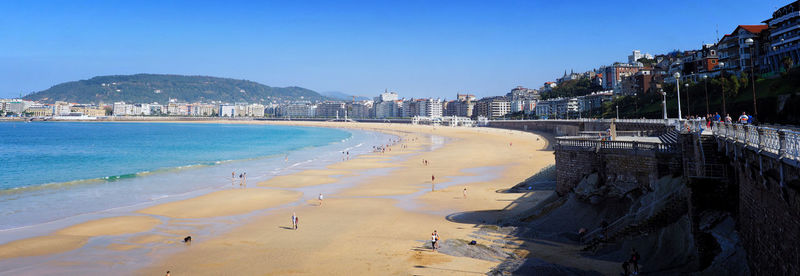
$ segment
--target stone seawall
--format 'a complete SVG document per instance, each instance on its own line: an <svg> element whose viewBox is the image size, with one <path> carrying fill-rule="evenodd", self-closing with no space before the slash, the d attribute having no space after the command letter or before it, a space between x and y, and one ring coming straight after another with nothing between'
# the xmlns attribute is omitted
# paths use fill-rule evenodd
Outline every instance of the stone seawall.
<svg viewBox="0 0 800 276"><path fill-rule="evenodd" d="M726 152L733 170L732 178L738 186L739 192L737 222L743 244L748 254L748 261L755 275L800 275L800 192L800 169L788 162L760 153L755 149L745 147L729 142L721 142L721 150Z"/></svg>
<svg viewBox="0 0 800 276"><path fill-rule="evenodd" d="M572 191L581 179L592 173L598 173L601 187L607 183L622 186L637 187L645 190L652 190L651 184L655 182L660 177L680 171L679 155L673 154L661 154L654 151L640 150L610 149L604 149L598 152L584 149L572 149L566 148L557 148L555 153L557 180L556 192L562 196Z"/></svg>

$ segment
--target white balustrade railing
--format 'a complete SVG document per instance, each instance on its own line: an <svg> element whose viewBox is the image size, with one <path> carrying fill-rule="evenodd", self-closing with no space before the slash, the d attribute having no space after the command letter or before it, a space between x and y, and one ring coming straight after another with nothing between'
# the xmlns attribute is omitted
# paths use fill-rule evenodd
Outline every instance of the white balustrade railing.
<svg viewBox="0 0 800 276"><path fill-rule="evenodd" d="M751 125L745 125L729 123L714 122L712 129L713 135L735 141L760 150L778 155L778 157L791 160L800 161L800 132L790 130L765 127L759 127Z"/></svg>

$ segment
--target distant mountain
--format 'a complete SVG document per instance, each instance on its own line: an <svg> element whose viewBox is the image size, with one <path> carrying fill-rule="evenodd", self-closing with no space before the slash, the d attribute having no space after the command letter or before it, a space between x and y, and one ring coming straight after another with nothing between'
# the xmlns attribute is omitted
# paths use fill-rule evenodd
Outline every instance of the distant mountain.
<svg viewBox="0 0 800 276"><path fill-rule="evenodd" d="M172 99L184 102L212 102L210 101L261 103L300 100L321 101L330 99L311 90L299 87L272 87L251 81L205 76L195 76L152 74L138 74L134 75L122 75L100 76L85 80L68 82L56 85L48 89L30 94L23 98L51 103L57 101L63 101L81 103L110 103L121 101L132 103L150 103L154 102L165 103Z"/></svg>
<svg viewBox="0 0 800 276"><path fill-rule="evenodd" d="M329 91L327 92L321 92L320 94L329 98L331 98L337 100L348 101L352 101L354 96L342 92L336 91ZM368 100L371 98L364 96L355 96L355 100L357 101L364 100Z"/></svg>

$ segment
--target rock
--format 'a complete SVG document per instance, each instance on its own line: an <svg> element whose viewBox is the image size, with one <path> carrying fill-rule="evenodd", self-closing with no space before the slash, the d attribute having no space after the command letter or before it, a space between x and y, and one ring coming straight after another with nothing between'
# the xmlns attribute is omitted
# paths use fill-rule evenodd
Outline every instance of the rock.
<svg viewBox="0 0 800 276"><path fill-rule="evenodd" d="M479 242L475 245L469 245L470 241L459 239L448 239L440 242L440 247L437 251L444 254L459 257L466 257L490 261L503 261L509 258L516 258L515 254L505 252L500 246L494 245L485 245ZM430 242L426 242L424 246L426 248L431 248Z"/></svg>
<svg viewBox="0 0 800 276"><path fill-rule="evenodd" d="M595 173L587 176L580 181L578 185L576 185L574 189L574 193L578 199L585 201L596 195L602 195L601 190L598 186L598 175Z"/></svg>

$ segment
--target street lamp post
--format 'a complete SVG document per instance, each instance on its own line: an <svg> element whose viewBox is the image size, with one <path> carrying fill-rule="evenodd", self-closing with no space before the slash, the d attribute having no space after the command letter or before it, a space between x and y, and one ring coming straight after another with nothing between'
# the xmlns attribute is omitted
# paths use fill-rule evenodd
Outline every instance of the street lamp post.
<svg viewBox="0 0 800 276"><path fill-rule="evenodd" d="M722 88L721 86L722 94L722 98L723 112L722 117L727 116L726 105L726 100L725 87L724 85L726 81L725 76L725 68L724 70L725 63L720 61L719 66L721 70L721 75L722 79L721 82Z"/></svg>
<svg viewBox="0 0 800 276"><path fill-rule="evenodd" d="M689 83L685 83L685 85L684 85L686 89L687 98L686 102L687 108L687 116L691 116L691 114L690 107L691 103L689 95Z"/></svg>
<svg viewBox="0 0 800 276"><path fill-rule="evenodd" d="M757 117L758 113L757 112L757 104L755 87L754 68L755 66L753 57L754 55L754 41L752 38L748 38L745 40L745 44L750 48L750 57L751 81L753 89L752 88L753 96L753 117Z"/></svg>
<svg viewBox="0 0 800 276"><path fill-rule="evenodd" d="M619 120L619 107L617 103L616 108L616 119Z"/></svg>
<svg viewBox="0 0 800 276"><path fill-rule="evenodd" d="M705 93L706 107L707 111L706 114L710 114L709 102L708 98L707 81L708 76L704 74L703 76Z"/></svg>
<svg viewBox="0 0 800 276"><path fill-rule="evenodd" d="M665 121L668 117L667 118L666 100L666 92L663 91L663 89L660 89L660 93L662 94L663 98L662 104L663 108L663 118Z"/></svg>
<svg viewBox="0 0 800 276"><path fill-rule="evenodd" d="M679 72L675 72L673 76L675 77L676 81L677 94L678 102L678 118L679 120L682 119L681 107L680 100L680 74Z"/></svg>

